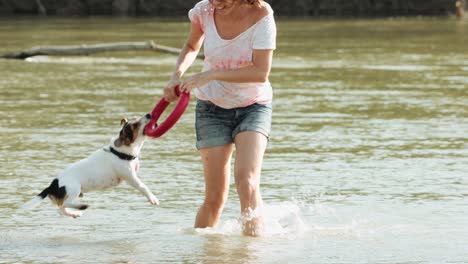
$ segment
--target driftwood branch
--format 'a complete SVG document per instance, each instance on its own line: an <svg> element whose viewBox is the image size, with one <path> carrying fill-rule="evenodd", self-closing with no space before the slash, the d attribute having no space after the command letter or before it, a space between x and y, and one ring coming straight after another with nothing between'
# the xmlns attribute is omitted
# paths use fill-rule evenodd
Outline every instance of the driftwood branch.
<svg viewBox="0 0 468 264"><path fill-rule="evenodd" d="M108 43L89 45L52 46L36 47L16 53L13 53L2 55L1 58L12 59L25 59L29 57L40 55L86 55L103 52L125 51L134 50L150 50L173 54L179 54L181 50L177 48L156 44L152 41L147 41L145 42L128 42ZM205 57L200 53L197 58L203 59Z"/></svg>

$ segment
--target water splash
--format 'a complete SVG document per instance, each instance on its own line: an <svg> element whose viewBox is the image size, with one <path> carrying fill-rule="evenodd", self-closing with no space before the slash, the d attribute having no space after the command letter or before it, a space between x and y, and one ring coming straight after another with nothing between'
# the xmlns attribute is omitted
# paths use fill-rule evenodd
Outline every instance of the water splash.
<svg viewBox="0 0 468 264"><path fill-rule="evenodd" d="M245 222L257 217L262 217L264 222L262 230L258 235L261 237L284 236L297 236L306 233L309 228L303 218L300 207L295 202L284 202L282 203L266 205L250 212L236 219L230 219L220 222L216 227L200 228L193 229L191 228L183 228L179 230L179 232L189 234L216 235L225 235L229 236L234 235L242 236L243 225Z"/></svg>

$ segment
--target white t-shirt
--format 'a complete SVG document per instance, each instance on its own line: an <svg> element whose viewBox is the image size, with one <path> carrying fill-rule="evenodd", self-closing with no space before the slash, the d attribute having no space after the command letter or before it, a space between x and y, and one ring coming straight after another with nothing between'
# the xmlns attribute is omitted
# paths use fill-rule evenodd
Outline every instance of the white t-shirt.
<svg viewBox="0 0 468 264"><path fill-rule="evenodd" d="M272 9L265 1L264 3L268 9L268 14L252 26L233 39L227 40L220 37L217 31L214 19L214 8L208 0L204 0L199 2L189 11L188 15L192 23L198 25L205 35L204 46L204 50L205 58L203 66L203 71L215 69L236 69L251 65L253 50L256 49L261 50L270 49L274 50L276 47L276 27ZM235 83L220 81L211 81L203 86L194 89L195 96L199 99L203 100L207 100L223 108L229 109L239 107L244 107L255 103L262 104L269 104L272 100L272 88L269 81L262 83Z"/></svg>

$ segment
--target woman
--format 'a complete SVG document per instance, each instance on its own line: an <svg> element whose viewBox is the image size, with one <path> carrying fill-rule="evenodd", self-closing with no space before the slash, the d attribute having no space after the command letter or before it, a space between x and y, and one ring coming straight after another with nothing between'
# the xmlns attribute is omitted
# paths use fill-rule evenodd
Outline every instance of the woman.
<svg viewBox="0 0 468 264"><path fill-rule="evenodd" d="M273 51L276 47L276 29L272 8L263 0L205 0L199 2L189 12L191 31L177 61L175 70L164 90L164 95L167 101L176 101L175 87L179 86L182 91L193 91L197 98L196 115L196 125L197 144L203 163L205 182L205 199L196 217L195 228L215 227L219 219L228 195L230 175L230 161L234 147L236 151L234 170L234 176L240 203L244 234L254 236L260 233L263 221L256 211L263 205L259 187L262 162L268 139L271 125L271 113L272 89L268 79L271 67ZM205 57L203 71L181 81L181 77L194 61L203 43Z"/></svg>

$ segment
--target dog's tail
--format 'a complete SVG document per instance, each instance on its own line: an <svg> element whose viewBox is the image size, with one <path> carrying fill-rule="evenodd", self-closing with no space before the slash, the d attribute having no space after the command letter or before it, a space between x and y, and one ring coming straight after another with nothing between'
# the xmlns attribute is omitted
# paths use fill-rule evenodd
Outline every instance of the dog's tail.
<svg viewBox="0 0 468 264"><path fill-rule="evenodd" d="M32 199L25 203L22 207L24 209L28 209L32 208L36 206L44 199L49 195L51 186L50 188L50 186L46 188L40 193Z"/></svg>

